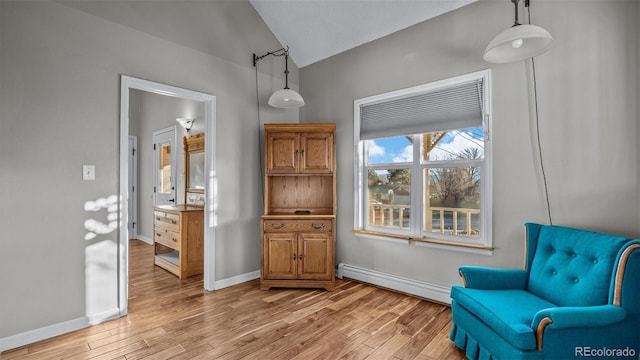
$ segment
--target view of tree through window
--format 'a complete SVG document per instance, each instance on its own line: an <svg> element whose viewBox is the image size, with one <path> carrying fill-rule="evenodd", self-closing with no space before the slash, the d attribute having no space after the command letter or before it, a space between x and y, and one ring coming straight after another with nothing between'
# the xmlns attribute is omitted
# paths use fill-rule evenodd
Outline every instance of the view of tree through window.
<svg viewBox="0 0 640 360"><path fill-rule="evenodd" d="M481 166L484 155L483 127L465 129L433 132L421 134L366 140L366 166L368 178L368 225L402 230L411 228L412 217L412 191L419 192L422 204L414 204L422 207L421 211L420 228L427 233L438 233L472 237L480 237L481 181ZM415 145L420 151L419 161L414 161ZM412 178L419 183L412 185ZM415 171L421 173L416 178Z"/></svg>

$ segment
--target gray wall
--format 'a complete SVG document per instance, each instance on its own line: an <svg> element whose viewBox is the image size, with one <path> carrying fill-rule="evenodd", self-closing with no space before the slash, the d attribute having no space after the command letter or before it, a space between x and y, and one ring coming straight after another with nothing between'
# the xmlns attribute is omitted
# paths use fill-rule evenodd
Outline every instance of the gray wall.
<svg viewBox="0 0 640 360"><path fill-rule="evenodd" d="M216 280L259 270L259 217L262 212L255 78L250 56L281 47L247 1L116 2L47 2L1 1L0 6L0 175L2 206L0 248L0 274L3 298L0 302L0 338L113 310L117 304L117 229L87 239L86 220L110 223L108 208L95 212L85 210L86 204L118 194L119 99L120 73L215 95L217 100L216 168L218 172L217 247ZM269 95L283 84L282 63L265 58L259 65L261 122L298 122L298 112L270 109L265 105ZM96 164L96 182L81 181L82 164ZM298 70L290 62L291 88L297 88ZM181 30L189 23L191 31Z"/></svg>
<svg viewBox="0 0 640 360"><path fill-rule="evenodd" d="M44 2L0 1L0 196L3 200L0 272L3 298L0 302L0 338L110 310L117 304L115 230L87 240L86 220L108 221L108 211L86 212L86 204L118 193L119 79L120 73L213 94L217 97L217 133L218 209L216 279L224 279L259 269L259 216L262 212L258 122L298 122L298 110L274 110L265 105L271 92L282 87L282 62L268 58L259 62L260 121L255 106L255 71L250 62L251 52L262 54L281 47L247 1L109 2ZM456 269L461 263L517 267L522 264L523 221L546 221L530 146L524 63L491 66L480 59L485 46L495 34L512 24L512 7L503 0L482 1L302 69L300 81L307 105L299 112L304 122L338 122L338 261L445 285L459 282ZM436 80L491 67L493 72L494 252L492 257L416 247L400 243L356 239L351 233L353 222L353 99ZM542 141L554 222L639 237L640 224L638 118L640 38L638 1L533 1L532 19L555 35L555 48L537 59ZM81 164L96 164L97 181L81 182ZM299 71L290 62L290 87L297 88Z"/></svg>
<svg viewBox="0 0 640 360"><path fill-rule="evenodd" d="M338 190L337 261L444 286L460 283L456 268L466 263L498 267L521 267L523 262L524 221L547 223L546 210L534 163L529 129L525 62L495 65L482 61L483 49L495 35L513 24L513 7L506 1L481 1L301 69L301 92L307 101L300 114L301 122L337 122ZM354 210L353 200L353 100L398 89L426 83L488 68L492 69L493 231L494 254L490 256L409 245L403 241L382 241L358 238L352 234ZM636 237L640 237L639 128L639 27L640 1L534 1L531 10L532 22L546 28L554 36L554 46L549 52L536 58L540 119L540 132L552 214L554 223L591 229Z"/></svg>

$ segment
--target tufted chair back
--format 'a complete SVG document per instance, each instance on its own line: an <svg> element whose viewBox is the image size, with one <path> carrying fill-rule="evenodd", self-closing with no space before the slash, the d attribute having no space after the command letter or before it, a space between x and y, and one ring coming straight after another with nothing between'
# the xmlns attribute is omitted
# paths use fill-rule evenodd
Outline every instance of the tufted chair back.
<svg viewBox="0 0 640 360"><path fill-rule="evenodd" d="M528 291L546 300L559 306L590 306L607 304L610 300L610 291L614 275L616 261L619 251L628 240L627 238L558 226L544 226L527 223L527 269L529 273L528 286Z"/></svg>

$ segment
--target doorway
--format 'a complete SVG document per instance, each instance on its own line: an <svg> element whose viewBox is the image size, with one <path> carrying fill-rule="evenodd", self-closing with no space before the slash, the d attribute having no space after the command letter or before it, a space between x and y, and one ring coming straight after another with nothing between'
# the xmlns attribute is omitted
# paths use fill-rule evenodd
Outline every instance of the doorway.
<svg viewBox="0 0 640 360"><path fill-rule="evenodd" d="M140 90L156 94L197 101L204 105L205 141L205 198L204 215L205 219L204 240L204 289L209 290L214 290L215 274L215 258L214 254L215 244L215 191L215 149L214 145L215 133L215 107L216 97L212 95L128 76L121 75L120 123L119 190L120 200L119 207L118 256L119 260L118 271L118 304L120 315L126 315L128 311L128 247L129 231L126 220L128 218L129 166L130 159L128 150L129 140L129 108L130 90Z"/></svg>

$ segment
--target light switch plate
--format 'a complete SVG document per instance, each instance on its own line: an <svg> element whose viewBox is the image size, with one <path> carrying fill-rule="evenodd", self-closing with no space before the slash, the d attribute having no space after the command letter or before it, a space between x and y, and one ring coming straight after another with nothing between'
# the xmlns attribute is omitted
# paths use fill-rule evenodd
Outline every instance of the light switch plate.
<svg viewBox="0 0 640 360"><path fill-rule="evenodd" d="M95 165L83 165L83 181L94 181L95 179Z"/></svg>

